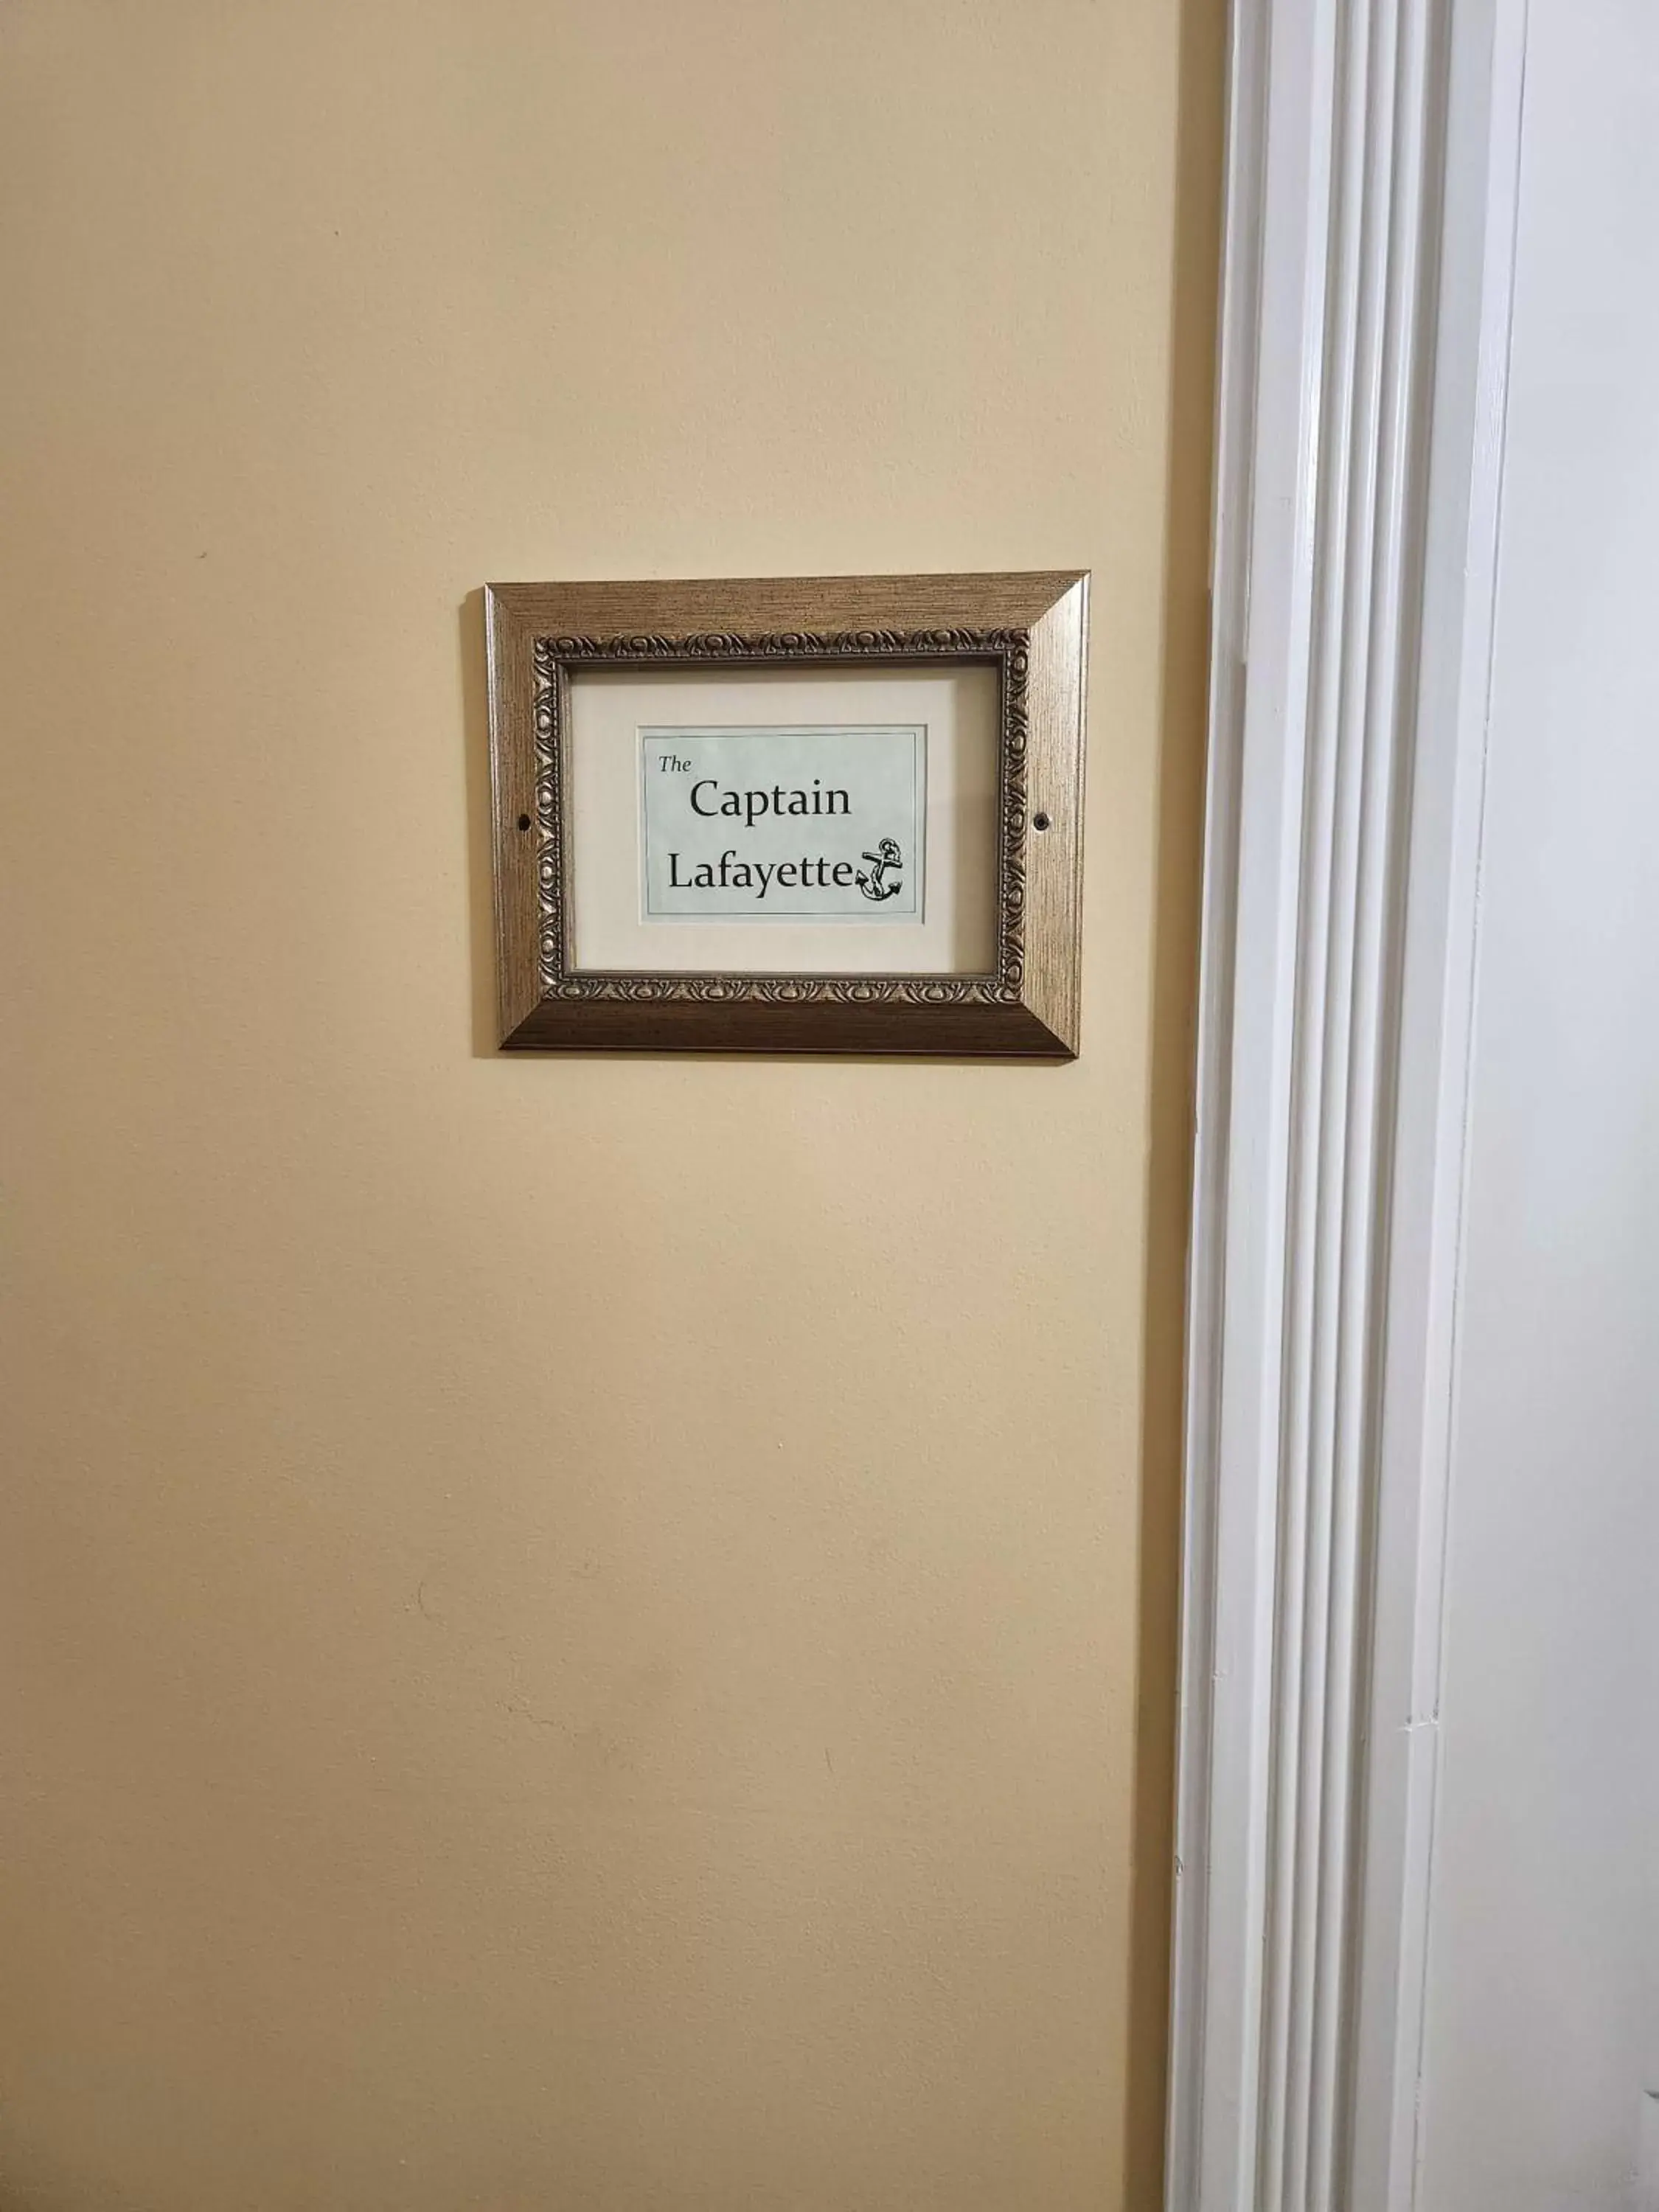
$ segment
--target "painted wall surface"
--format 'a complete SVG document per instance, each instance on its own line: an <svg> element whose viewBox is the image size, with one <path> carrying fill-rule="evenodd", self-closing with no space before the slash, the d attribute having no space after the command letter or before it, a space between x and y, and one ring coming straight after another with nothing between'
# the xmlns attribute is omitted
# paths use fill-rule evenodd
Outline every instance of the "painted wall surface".
<svg viewBox="0 0 1659 2212"><path fill-rule="evenodd" d="M0 2202L9 2212L643 2212L1154 2206L1162 2083L1181 1304L1202 679L1221 0L12 0L0 13L5 1103L0 1606ZM493 1055L480 601L484 579L1033 567L1079 562L1095 574L1085 1058L1072 1068L499 1058Z"/></svg>
<svg viewBox="0 0 1659 2212"><path fill-rule="evenodd" d="M1659 462L1653 362L1659 354L1659 14L1643 0L1531 0L1486 821L1462 1316L1423 2121L1423 2212L1656 2212L1659 2197L1659 1380L1653 1333L1659 1308L1659 666L1654 653Z"/></svg>

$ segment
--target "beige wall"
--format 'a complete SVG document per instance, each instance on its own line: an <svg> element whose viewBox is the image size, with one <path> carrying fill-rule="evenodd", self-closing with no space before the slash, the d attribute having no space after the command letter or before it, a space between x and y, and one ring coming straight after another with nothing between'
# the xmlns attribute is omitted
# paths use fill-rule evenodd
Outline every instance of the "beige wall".
<svg viewBox="0 0 1659 2212"><path fill-rule="evenodd" d="M0 18L4 430L5 1327L0 1614L0 2203L7 2212L1149 2212L1156 2200L1162 2035L1182 1216L1197 805L1219 0L9 0ZM490 1017L478 598L485 577L892 570L1074 563L1095 571L1085 1042L1074 1067L498 1060L483 1048Z"/></svg>

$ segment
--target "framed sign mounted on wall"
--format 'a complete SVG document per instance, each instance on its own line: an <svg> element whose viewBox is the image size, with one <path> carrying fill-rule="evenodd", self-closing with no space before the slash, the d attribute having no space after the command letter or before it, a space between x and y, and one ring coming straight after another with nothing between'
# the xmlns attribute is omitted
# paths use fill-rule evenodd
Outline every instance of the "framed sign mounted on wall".
<svg viewBox="0 0 1659 2212"><path fill-rule="evenodd" d="M1077 1053L1087 575L1066 572L905 578L491 585L486 592L501 1044L514 1050L683 1049L1069 1058Z"/></svg>

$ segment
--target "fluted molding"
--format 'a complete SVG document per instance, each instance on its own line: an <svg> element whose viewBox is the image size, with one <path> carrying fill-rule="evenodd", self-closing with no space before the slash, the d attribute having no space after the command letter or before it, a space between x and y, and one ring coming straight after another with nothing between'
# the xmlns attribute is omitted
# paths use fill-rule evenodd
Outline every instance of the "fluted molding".
<svg viewBox="0 0 1659 2212"><path fill-rule="evenodd" d="M1190 1303L1185 1602L1169 2212L1407 2212L1412 2203L1439 1674L1439 1609L1484 746L1523 15L1518 0L1235 0L1231 96L1194 1231Z"/></svg>

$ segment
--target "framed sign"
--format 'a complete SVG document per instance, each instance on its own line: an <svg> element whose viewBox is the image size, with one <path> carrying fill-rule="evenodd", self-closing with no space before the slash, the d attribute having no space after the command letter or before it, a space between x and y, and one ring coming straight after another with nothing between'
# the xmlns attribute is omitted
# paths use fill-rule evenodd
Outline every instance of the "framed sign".
<svg viewBox="0 0 1659 2212"><path fill-rule="evenodd" d="M1086 575L1071 571L1022 574L774 580L492 585L486 590L501 1044L512 1050L679 1049L1071 1058L1077 1053Z"/></svg>

